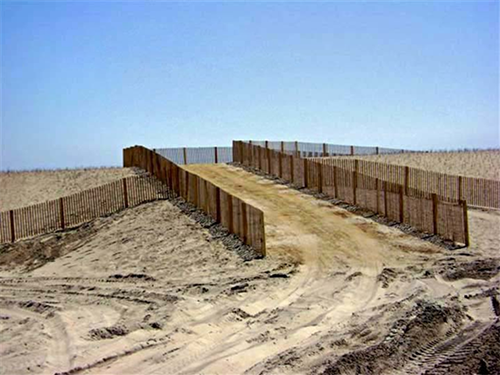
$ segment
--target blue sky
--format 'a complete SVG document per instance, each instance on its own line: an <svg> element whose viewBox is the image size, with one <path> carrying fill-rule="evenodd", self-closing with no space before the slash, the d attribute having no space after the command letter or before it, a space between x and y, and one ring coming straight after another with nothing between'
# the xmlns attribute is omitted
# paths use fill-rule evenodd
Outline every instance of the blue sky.
<svg viewBox="0 0 500 375"><path fill-rule="evenodd" d="M499 8L497 2L415 2L239 3L41 2L1 2L1 28L2 106L0 169L13 169L71 167L93 165L120 165L122 148L134 144L157 147L230 145L232 139L295 140L419 149L499 146Z"/></svg>

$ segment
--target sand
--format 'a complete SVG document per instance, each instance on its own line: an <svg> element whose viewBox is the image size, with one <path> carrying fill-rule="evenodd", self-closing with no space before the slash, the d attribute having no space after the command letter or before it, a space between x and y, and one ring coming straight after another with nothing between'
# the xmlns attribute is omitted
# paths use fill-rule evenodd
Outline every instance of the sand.
<svg viewBox="0 0 500 375"><path fill-rule="evenodd" d="M0 374L73 372L93 374L144 373L181 374L318 374L390 374L447 373L466 374L486 368L490 373L498 372L499 326L495 303L500 282L498 244L499 214L494 212L470 211L471 248L449 251L330 205L232 166L191 166L187 167L263 210L265 215L268 257L246 262L224 247L205 230L166 201L149 203L96 221L80 229L0 247Z"/></svg>
<svg viewBox="0 0 500 375"><path fill-rule="evenodd" d="M35 204L73 194L85 189L96 187L104 184L109 183L121 178L131 176L135 174L134 170L130 168L110 168L90 169L76 169L45 171L11 172L0 172L0 211L5 211Z"/></svg>
<svg viewBox="0 0 500 375"><path fill-rule="evenodd" d="M417 153L374 155L356 155L356 158L377 162L413 167L431 171L455 175L460 175L470 177L500 180L500 150L495 151L453 152Z"/></svg>

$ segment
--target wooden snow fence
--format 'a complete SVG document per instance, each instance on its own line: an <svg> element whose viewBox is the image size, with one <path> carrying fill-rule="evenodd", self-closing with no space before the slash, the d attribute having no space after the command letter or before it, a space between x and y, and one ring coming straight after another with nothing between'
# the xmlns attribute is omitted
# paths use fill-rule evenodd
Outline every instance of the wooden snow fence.
<svg viewBox="0 0 500 375"><path fill-rule="evenodd" d="M134 146L123 150L124 167L138 167L145 170L165 184L174 196L179 196L196 206L225 227L231 233L235 234L241 238L243 242L252 247L262 256L266 256L266 248L264 222L264 216L263 212L210 182L195 174L186 170L159 154L142 146Z"/></svg>
<svg viewBox="0 0 500 375"><path fill-rule="evenodd" d="M100 217L114 213L128 207L133 207L146 202L167 198L169 193L163 184L153 177L132 176L90 189L84 190L78 193L33 205L7 211L0 212L0 243L12 242L38 235L75 227Z"/></svg>
<svg viewBox="0 0 500 375"><path fill-rule="evenodd" d="M338 165L327 164L317 160L304 158L294 155L240 141L233 141L233 159L241 164L252 167L290 182L297 186L312 189L329 196L369 210L386 217L393 221L409 225L423 232L440 236L446 239L469 246L469 235L467 213L467 205L465 200L452 199L442 200L435 194L421 191L408 185L386 181L360 172L357 159L342 160Z"/></svg>

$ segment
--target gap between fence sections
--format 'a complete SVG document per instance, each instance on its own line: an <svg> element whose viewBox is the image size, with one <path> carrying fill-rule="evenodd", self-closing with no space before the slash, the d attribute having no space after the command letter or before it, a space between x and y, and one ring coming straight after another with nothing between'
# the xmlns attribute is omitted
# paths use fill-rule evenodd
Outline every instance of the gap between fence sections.
<svg viewBox="0 0 500 375"><path fill-rule="evenodd" d="M233 233L240 237L244 243L252 247L264 257L266 254L266 247L264 221L264 215L262 211L234 196L201 177L182 168L178 165L160 154L161 150L156 149L153 151L141 146L134 146L123 150L124 167L138 167L147 171L165 184L174 195L179 196L196 206ZM184 164L189 163L187 149L181 149ZM221 155L217 154L217 158Z"/></svg>
<svg viewBox="0 0 500 375"><path fill-rule="evenodd" d="M440 200L437 194L428 194L406 185L385 181L359 172L359 162L353 158L354 168L350 169L341 166L324 164L314 160L302 158L293 154L289 154L239 141L233 141L233 148L234 160L242 164L253 167L267 173L281 178L298 186L316 190L329 196L370 210L397 222L408 224L424 232L437 235L449 240L470 246L467 216L467 203L463 200L452 200L444 201Z"/></svg>
<svg viewBox="0 0 500 375"><path fill-rule="evenodd" d="M146 202L168 198L170 193L163 184L154 178L150 177L131 176L100 186L67 196L33 205L3 212L0 212L0 243L13 242L17 240L78 226L99 217L117 212L125 208L133 207Z"/></svg>

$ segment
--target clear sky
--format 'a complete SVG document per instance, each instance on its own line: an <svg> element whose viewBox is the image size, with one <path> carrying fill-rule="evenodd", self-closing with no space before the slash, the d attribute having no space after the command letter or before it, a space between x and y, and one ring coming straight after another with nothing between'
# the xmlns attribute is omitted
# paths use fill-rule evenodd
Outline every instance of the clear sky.
<svg viewBox="0 0 500 375"><path fill-rule="evenodd" d="M123 147L138 144L155 147L230 145L232 139L295 140L419 149L499 146L499 2L323 2L227 3L53 2L5 2L1 3L1 30L2 104L0 169L46 168L106 165L120 165Z"/></svg>

